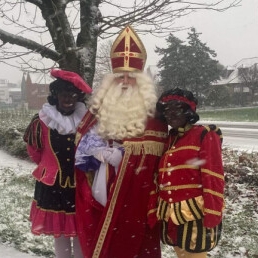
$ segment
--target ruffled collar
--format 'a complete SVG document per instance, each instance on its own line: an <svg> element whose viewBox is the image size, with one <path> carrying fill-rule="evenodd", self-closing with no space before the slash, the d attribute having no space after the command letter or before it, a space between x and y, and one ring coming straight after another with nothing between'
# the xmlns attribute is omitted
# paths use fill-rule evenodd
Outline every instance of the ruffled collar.
<svg viewBox="0 0 258 258"><path fill-rule="evenodd" d="M71 115L67 116L61 114L56 108L56 106L53 106L48 103L45 103L42 108L39 112L39 117L47 127L57 130L59 134L64 135L74 133L76 133L77 128L81 120L85 114L87 110L84 104L80 102L79 101L76 105L75 110Z"/></svg>

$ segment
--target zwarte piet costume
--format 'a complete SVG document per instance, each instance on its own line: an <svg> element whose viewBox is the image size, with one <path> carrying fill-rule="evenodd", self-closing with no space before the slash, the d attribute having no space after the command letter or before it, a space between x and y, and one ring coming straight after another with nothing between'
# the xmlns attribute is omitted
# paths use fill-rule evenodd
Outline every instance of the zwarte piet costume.
<svg viewBox="0 0 258 258"><path fill-rule="evenodd" d="M221 145L222 141L222 134L219 128L214 125L206 126L193 124L200 118L195 112L196 108L196 103L187 96L188 92L178 89L166 91L160 98L156 108L162 113L167 112L172 102L174 107L179 106L178 113L171 109L170 117L183 116L187 119L185 126L177 128L171 128L167 150L162 157L159 164L159 169L158 184L159 188L158 195L158 208L157 217L162 223L162 231L161 236L162 242L169 245L176 246L190 253L204 253L213 249L218 243L220 237L222 222L222 213L224 206L224 173L223 169ZM181 108L186 105L185 111Z"/></svg>
<svg viewBox="0 0 258 258"><path fill-rule="evenodd" d="M74 143L76 130L87 110L84 103L80 102L76 103L74 112L69 115L61 113L57 108L57 106L49 101L49 103L45 103L39 113L34 116L24 135L24 140L27 144L27 150L30 157L37 165L33 173L36 182L33 202L31 207L30 218L32 224L31 229L32 233L37 235L44 234L59 237L62 235L69 237L77 236L75 218L75 184L74 165L75 145ZM56 103L57 93L63 91L84 96L86 93L90 93L91 89L78 74L68 71L53 69L50 74L58 79L50 84L50 89L52 101Z"/></svg>

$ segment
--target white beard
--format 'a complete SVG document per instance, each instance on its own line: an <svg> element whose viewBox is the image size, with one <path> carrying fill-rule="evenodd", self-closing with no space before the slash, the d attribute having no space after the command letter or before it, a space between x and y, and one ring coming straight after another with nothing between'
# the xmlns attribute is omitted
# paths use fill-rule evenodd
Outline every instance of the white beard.
<svg viewBox="0 0 258 258"><path fill-rule="evenodd" d="M91 110L97 110L96 115L98 122L97 132L102 137L108 139L120 140L126 138L130 138L143 135L146 125L147 117L154 114L156 100L155 87L152 91L153 84L148 86L148 90L141 90L138 85L128 85L129 87L123 91L122 84L117 84L114 80L114 75L113 78L112 83L108 82L101 86L92 99L92 103Z"/></svg>

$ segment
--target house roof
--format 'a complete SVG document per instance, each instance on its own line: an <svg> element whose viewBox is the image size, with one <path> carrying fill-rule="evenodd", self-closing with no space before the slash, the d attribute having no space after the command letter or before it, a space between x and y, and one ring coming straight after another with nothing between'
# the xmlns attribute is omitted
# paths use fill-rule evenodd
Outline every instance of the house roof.
<svg viewBox="0 0 258 258"><path fill-rule="evenodd" d="M257 63L258 63L258 57L254 57L252 58L245 58L241 60L234 65L233 66L229 66L225 69L228 71L228 77L224 78L223 78L215 83L213 84L216 85L221 85L234 84L238 84L242 82L239 76L238 77L239 69L240 68L248 68L252 66Z"/></svg>
<svg viewBox="0 0 258 258"><path fill-rule="evenodd" d="M253 66L256 63L258 63L258 57L254 57L252 58L245 58L241 60L233 66L237 68L241 67L246 68Z"/></svg>

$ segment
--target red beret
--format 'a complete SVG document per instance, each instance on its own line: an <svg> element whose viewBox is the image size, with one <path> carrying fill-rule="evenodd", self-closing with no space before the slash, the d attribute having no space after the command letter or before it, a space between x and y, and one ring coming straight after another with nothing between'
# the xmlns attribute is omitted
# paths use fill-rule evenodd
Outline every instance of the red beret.
<svg viewBox="0 0 258 258"><path fill-rule="evenodd" d="M53 77L63 79L63 80L71 82L77 88L82 91L86 93L91 93L92 91L91 87L80 77L77 73L69 71L58 69L52 69L50 73Z"/></svg>

